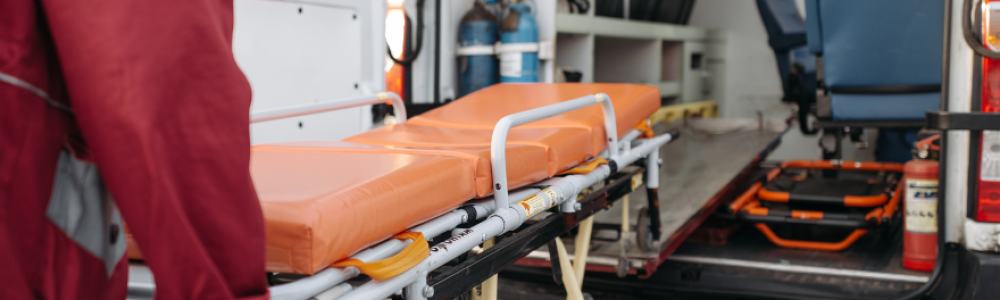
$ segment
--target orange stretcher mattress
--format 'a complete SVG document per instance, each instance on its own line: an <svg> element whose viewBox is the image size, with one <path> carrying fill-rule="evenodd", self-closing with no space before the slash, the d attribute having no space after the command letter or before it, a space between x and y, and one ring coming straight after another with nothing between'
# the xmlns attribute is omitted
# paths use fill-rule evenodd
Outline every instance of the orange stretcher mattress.
<svg viewBox="0 0 1000 300"><path fill-rule="evenodd" d="M623 134L654 112L660 105L659 91L653 86L625 84L498 84L482 90L409 120L404 124L384 126L338 141L293 142L252 146L250 171L260 199L266 223L267 245L267 270L271 272L311 274L406 229L451 210L469 200L491 195L490 141L494 124L503 116L600 92L608 94L615 107L619 135ZM597 105L514 128L509 134L507 148L508 182L513 189L546 179L563 170L573 167L603 151L606 145L601 108ZM136 258L138 252L131 249L130 258Z"/></svg>
<svg viewBox="0 0 1000 300"><path fill-rule="evenodd" d="M583 128L515 128L509 132L508 145L537 152L542 157L526 156L509 152L508 159L514 156L515 160L508 163L508 171L517 175L508 174L510 187L518 187L548 178L563 170L576 166L581 162L598 154L592 151L589 131ZM378 145L395 149L430 149L462 152L475 155L478 159L475 170L477 197L485 197L492 193L492 173L490 157L490 146L492 130L478 129L468 129L407 124L396 124L374 129L345 139L345 141Z"/></svg>
<svg viewBox="0 0 1000 300"><path fill-rule="evenodd" d="M606 93L612 101L616 115L616 126L619 137L634 128L638 122L652 115L660 106L660 97L658 88L649 85L602 83L562 83L558 84L499 84L477 91L447 105L412 118L407 121L408 124L491 130L500 119L508 115L560 102L598 93ZM603 118L600 105L595 105L524 125L519 128L538 128L571 127L585 128L591 132L593 152L598 153L606 147Z"/></svg>

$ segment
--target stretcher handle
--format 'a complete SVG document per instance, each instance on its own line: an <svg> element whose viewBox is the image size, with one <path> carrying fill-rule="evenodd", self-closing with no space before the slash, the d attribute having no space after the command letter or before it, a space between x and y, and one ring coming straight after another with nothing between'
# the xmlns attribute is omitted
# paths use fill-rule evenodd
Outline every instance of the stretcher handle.
<svg viewBox="0 0 1000 300"><path fill-rule="evenodd" d="M491 142L491 162L496 212L509 207L510 203L508 197L509 191L506 168L506 144L508 135L511 128L593 105L601 104L604 117L605 132L608 140L609 159L614 159L618 157L616 120L613 105L609 97L603 92L566 101L509 115L500 119L494 129Z"/></svg>
<svg viewBox="0 0 1000 300"><path fill-rule="evenodd" d="M850 214L828 213L820 211L801 210L779 211L773 210L760 206L759 199L754 199L743 208L736 216L744 220L756 223L785 223L806 224L835 227L851 228L855 229L876 226L882 223L883 208L879 207L875 208L859 218Z"/></svg>
<svg viewBox="0 0 1000 300"><path fill-rule="evenodd" d="M781 169L797 168L808 169L850 170L863 171L882 171L903 173L903 164L891 162L865 162L853 161L831 160L788 160L780 164Z"/></svg>
<svg viewBox="0 0 1000 300"><path fill-rule="evenodd" d="M404 104L399 95L392 92L381 92L374 95L363 96L351 98L298 105L257 111L250 113L250 124L255 123L285 118L312 114L355 107L391 102L398 125L405 122L407 118L406 110Z"/></svg>
<svg viewBox="0 0 1000 300"><path fill-rule="evenodd" d="M415 266L430 255L428 243L420 232L404 232L391 237L395 239L412 240L411 244L395 255L381 260L370 262L364 262L358 259L352 258L339 261L331 266L335 268L351 267L355 267L363 274L367 275L375 280L385 280L399 275Z"/></svg>
<svg viewBox="0 0 1000 300"><path fill-rule="evenodd" d="M767 173L766 177L762 178L762 180L753 184L750 188L733 201L728 207L728 211L734 214L741 210L746 204L755 199L764 182L769 182L775 178L780 174L781 170L780 168L774 168Z"/></svg>
<svg viewBox="0 0 1000 300"><path fill-rule="evenodd" d="M783 239L777 236L766 224L760 223L756 223L755 226L774 244L784 248L829 251L839 251L848 247L856 241L860 237L867 233L867 229L857 229L855 230L843 240L839 242L818 242L812 241L790 240Z"/></svg>
<svg viewBox="0 0 1000 300"><path fill-rule="evenodd" d="M765 186L759 190L757 196L762 200L771 202L788 203L796 203L833 204L848 207L872 207L884 205L889 198L886 194L882 194L865 196L855 196L849 195L841 197L831 196L792 194L788 192L768 190Z"/></svg>

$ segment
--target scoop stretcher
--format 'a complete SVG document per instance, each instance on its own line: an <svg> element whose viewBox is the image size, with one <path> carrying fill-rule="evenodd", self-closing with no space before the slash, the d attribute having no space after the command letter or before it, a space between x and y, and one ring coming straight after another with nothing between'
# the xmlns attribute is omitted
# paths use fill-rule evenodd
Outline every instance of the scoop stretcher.
<svg viewBox="0 0 1000 300"><path fill-rule="evenodd" d="M863 162L832 160L790 160L771 170L729 205L728 210L739 219L750 222L777 246L787 248L828 251L839 251L848 247L873 228L883 225L891 225L898 216L903 185L899 183L903 168L903 164L888 162ZM827 242L786 239L777 235L767 224L820 226L853 229L851 233L841 241ZM872 173L862 180L811 178L808 174L796 173L791 170L837 170ZM788 207L777 207L765 204L783 204Z"/></svg>
<svg viewBox="0 0 1000 300"><path fill-rule="evenodd" d="M267 272L308 275L300 279L271 287L272 299L383 299L401 291L409 299L426 299L433 296L433 289L427 286L427 274L488 240L522 226L526 220L548 209L570 214L579 209L578 194L605 180L621 168L641 161L655 165L657 149L677 137L677 130L656 137L650 134L648 117L659 107L659 91L652 86L624 84L500 84L481 90L442 107L408 119L402 101L391 93L251 113L252 123L391 101L398 121L339 141L316 141L267 144L252 146L251 171L267 224ZM344 282L363 273L373 279L355 288ZM448 238L434 246L427 243L446 233ZM130 249L130 259L141 259L138 249Z"/></svg>

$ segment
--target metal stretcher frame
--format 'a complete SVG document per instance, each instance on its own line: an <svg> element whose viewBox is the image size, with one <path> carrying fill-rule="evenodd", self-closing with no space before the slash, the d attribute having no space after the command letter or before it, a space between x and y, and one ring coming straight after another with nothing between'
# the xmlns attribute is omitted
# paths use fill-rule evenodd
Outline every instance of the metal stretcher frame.
<svg viewBox="0 0 1000 300"><path fill-rule="evenodd" d="M402 290L407 299L426 299L434 295L434 288L427 285L427 274L491 238L518 228L528 219L540 212L559 206L559 212L570 214L577 213L584 203L576 201L579 193L616 173L618 166L631 165L640 159L655 155L661 146L673 140L678 135L677 131L651 138L640 139L638 129L626 133L627 139L618 140L614 111L610 98L605 94L599 93L506 116L499 121L494 130L491 145L491 160L495 189L494 196L471 201L459 208L410 229L409 231L422 233L428 240L476 219L484 219L480 223L455 234L449 239L431 248L430 255L415 267L390 279L379 281L372 280L355 289L345 281L361 274L356 267L330 268L292 282L271 287L271 299L307 299L312 298L345 299L384 299ZM589 106L602 103L608 147L604 153L609 164L597 166L589 173L550 178L530 187L510 192L507 186L505 149L507 132L514 127ZM391 101L400 124L406 121L405 107L395 93L380 93L375 95L261 111L251 113L251 123L304 115ZM363 261L376 261L393 255L410 244L409 240L389 239L350 257ZM154 286L129 284L130 294L152 294ZM512 196L520 200L512 206L508 199Z"/></svg>
<svg viewBox="0 0 1000 300"><path fill-rule="evenodd" d="M422 263L398 276L382 281L370 281L342 296L342 299L384 299L403 289L407 299L426 299L434 295L433 287L427 286L427 276L430 271L435 270L493 237L517 228L526 220L539 212L558 206L563 213L575 212L578 208L576 197L581 191L607 178L615 172L611 167L629 165L657 150L673 139L674 135L666 134L654 138L637 140L640 144L627 152L616 155L619 147L614 136L616 131L607 132L609 139L609 164L597 167L590 173L552 178L539 183L547 188L511 206L496 206L510 202L494 200L494 207L501 207L480 223L431 248L431 254ZM506 140L502 132L499 139L496 131L506 132L512 127L564 113L591 105L610 101L606 94L599 94L582 97L508 116L510 124L500 121L495 129L491 149L503 149ZM607 124L614 124L610 102L604 110L606 128L614 128ZM506 161L497 159L497 151L491 151L494 173L498 166L506 166ZM496 186L498 191L504 189L505 185Z"/></svg>

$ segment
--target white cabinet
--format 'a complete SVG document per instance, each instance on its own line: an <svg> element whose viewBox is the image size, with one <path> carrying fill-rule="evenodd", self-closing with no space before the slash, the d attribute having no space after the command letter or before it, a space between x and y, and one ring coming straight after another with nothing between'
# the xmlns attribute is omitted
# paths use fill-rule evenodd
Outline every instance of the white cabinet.
<svg viewBox="0 0 1000 300"><path fill-rule="evenodd" d="M715 57L713 53L725 53L712 49L725 46L721 35L712 30L679 25L657 23L561 12L556 12L553 17L555 34L555 63L548 66L553 74L563 68L573 69L582 72L582 82L609 82L650 84L660 88L661 96L667 98L675 97L684 102L707 100L719 95L713 82L721 79L722 74L715 72L724 69L718 66L725 61L720 57ZM555 78L549 77L545 81L552 82Z"/></svg>

